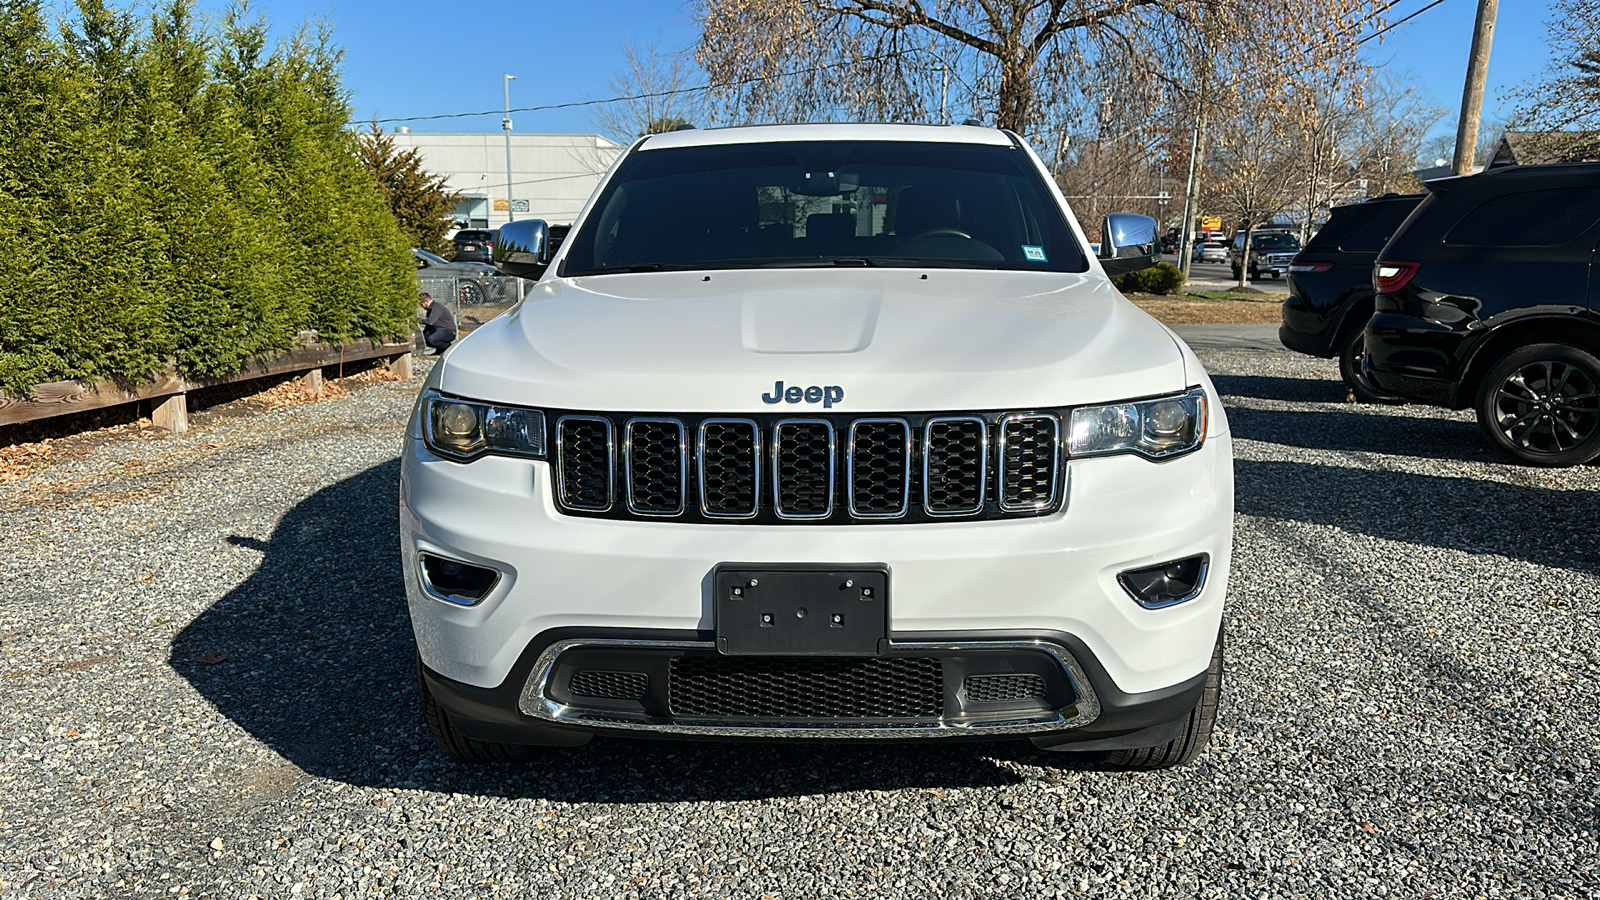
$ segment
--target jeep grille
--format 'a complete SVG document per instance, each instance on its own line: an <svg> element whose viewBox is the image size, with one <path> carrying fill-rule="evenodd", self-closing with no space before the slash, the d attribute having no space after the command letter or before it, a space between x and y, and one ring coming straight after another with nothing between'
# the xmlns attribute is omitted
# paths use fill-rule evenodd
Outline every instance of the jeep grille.
<svg viewBox="0 0 1600 900"><path fill-rule="evenodd" d="M799 418L557 413L553 467L558 509L572 515L710 523L735 521L753 524L825 524L929 522L962 518L986 519L1037 516L1055 511L1062 501L1061 411L854 417L828 414Z"/></svg>

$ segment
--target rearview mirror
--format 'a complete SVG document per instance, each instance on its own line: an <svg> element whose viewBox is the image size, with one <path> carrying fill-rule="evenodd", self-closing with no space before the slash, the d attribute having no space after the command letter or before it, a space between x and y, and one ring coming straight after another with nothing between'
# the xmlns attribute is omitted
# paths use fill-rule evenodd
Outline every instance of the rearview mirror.
<svg viewBox="0 0 1600 900"><path fill-rule="evenodd" d="M500 227L493 249L493 259L496 269L503 274L530 279L540 279L548 267L552 256L549 228L543 220L535 219L512 221Z"/></svg>
<svg viewBox="0 0 1600 900"><path fill-rule="evenodd" d="M1114 213L1104 217L1101 232L1101 240L1098 257L1107 276L1115 276L1150 268L1158 263L1160 254L1157 223L1150 217L1136 214Z"/></svg>

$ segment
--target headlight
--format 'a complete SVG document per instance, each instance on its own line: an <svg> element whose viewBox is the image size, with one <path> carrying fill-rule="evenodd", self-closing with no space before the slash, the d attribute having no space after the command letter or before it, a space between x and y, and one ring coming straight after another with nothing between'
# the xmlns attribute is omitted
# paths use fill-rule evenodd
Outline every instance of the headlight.
<svg viewBox="0 0 1600 900"><path fill-rule="evenodd" d="M541 458L545 455L545 430L543 413L537 410L489 404L430 394L424 400L423 418L425 444L436 454L458 460L470 460L485 453L522 457Z"/></svg>
<svg viewBox="0 0 1600 900"><path fill-rule="evenodd" d="M1071 415L1068 443L1069 456L1090 456L1133 452L1154 460L1167 458L1197 449L1204 439L1207 414L1206 398L1202 389L1196 388L1182 395L1101 406L1076 408Z"/></svg>

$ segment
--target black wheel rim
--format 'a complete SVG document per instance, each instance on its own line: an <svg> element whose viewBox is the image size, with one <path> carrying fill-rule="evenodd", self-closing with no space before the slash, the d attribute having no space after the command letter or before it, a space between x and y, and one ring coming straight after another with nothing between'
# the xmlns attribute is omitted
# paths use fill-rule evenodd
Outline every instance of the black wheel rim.
<svg viewBox="0 0 1600 900"><path fill-rule="evenodd" d="M1538 454L1558 454L1577 447L1594 437L1600 425L1600 387L1591 371L1560 361L1535 361L1520 368L1501 383L1495 395L1493 411L1499 432L1515 447Z"/></svg>

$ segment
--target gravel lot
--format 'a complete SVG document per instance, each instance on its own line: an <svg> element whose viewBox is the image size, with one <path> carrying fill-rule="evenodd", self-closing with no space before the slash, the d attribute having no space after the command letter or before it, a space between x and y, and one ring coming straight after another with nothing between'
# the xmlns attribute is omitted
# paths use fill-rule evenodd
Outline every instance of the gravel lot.
<svg viewBox="0 0 1600 900"><path fill-rule="evenodd" d="M1204 351L1230 409L1238 443L1239 517L1222 718L1209 753L1188 770L1132 776L1024 744L796 747L601 741L524 768L458 766L434 750L415 706L394 512L402 422L418 382L376 385L337 400L213 423L181 437L116 441L0 490L0 832L0 897L744 897L1193 896L1590 897L1600 893L1599 790L1600 466L1544 472L1503 465L1482 446L1468 414L1346 404L1332 364L1276 352Z"/></svg>

